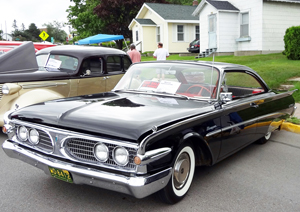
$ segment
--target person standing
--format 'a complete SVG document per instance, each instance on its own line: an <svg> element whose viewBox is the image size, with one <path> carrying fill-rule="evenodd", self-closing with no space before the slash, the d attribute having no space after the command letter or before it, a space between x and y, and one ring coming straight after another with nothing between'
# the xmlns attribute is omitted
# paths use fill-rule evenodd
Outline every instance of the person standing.
<svg viewBox="0 0 300 212"><path fill-rule="evenodd" d="M130 47L131 51L128 52L128 54L130 57L132 61L132 63L140 62L141 60L141 56L140 52L137 51L134 44L131 44Z"/></svg>
<svg viewBox="0 0 300 212"><path fill-rule="evenodd" d="M165 48L164 50L163 45L160 41L158 44L158 49L156 49L153 55L153 57L157 59L158 60L166 60L167 57L169 57L169 53Z"/></svg>
<svg viewBox="0 0 300 212"><path fill-rule="evenodd" d="M163 47L163 43L159 42L158 45L158 49L156 49L153 55L153 57L157 59L158 60L166 60L167 57L169 57L169 52L165 49ZM160 79L164 80L165 70L161 69L157 69L157 71L156 69L157 77L160 81Z"/></svg>

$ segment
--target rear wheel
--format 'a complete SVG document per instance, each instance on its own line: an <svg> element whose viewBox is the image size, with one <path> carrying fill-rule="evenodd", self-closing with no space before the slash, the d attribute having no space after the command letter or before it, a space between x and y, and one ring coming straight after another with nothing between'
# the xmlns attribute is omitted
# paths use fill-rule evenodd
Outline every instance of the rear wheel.
<svg viewBox="0 0 300 212"><path fill-rule="evenodd" d="M180 201L185 196L189 189L194 175L195 167L195 156L194 151L191 145L189 144L184 144L178 151L176 155L176 158L173 163L172 175L170 180L165 188L158 192L159 197L165 202L170 204L174 204Z"/></svg>
<svg viewBox="0 0 300 212"><path fill-rule="evenodd" d="M263 144L267 143L270 138L272 134L272 132L267 132L269 133L266 133L264 137L263 137L257 141L255 142L258 144Z"/></svg>

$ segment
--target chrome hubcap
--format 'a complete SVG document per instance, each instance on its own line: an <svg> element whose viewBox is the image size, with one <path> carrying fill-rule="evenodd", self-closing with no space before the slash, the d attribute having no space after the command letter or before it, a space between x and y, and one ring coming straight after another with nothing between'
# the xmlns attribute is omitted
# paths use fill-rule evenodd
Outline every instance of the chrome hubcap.
<svg viewBox="0 0 300 212"><path fill-rule="evenodd" d="M173 178L174 182L174 185L176 189L181 189L185 184L188 178L190 170L190 159L187 153L184 153L180 155L175 163L174 170L174 174Z"/></svg>
<svg viewBox="0 0 300 212"><path fill-rule="evenodd" d="M269 132L265 135L265 139L268 140L269 140L269 139L271 136L271 132Z"/></svg>

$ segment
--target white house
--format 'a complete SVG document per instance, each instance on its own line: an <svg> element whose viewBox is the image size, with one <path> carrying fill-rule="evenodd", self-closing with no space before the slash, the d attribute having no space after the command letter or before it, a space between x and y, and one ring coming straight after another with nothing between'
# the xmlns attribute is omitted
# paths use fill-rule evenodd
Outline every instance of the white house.
<svg viewBox="0 0 300 212"><path fill-rule="evenodd" d="M300 0L230 0L226 1L212 0L202 0L193 13L193 15L198 17L200 21L200 52L203 52L209 49L217 51L217 55L229 55L227 54L243 55L264 54L280 52L284 51L284 43L283 39L286 29L292 26L300 26Z"/></svg>
<svg viewBox="0 0 300 212"><path fill-rule="evenodd" d="M129 28L132 32L133 37L132 37L134 44L140 43L136 48L142 52L151 51L155 51L158 42L162 42L165 48L171 53L179 53L186 52L190 42L199 38L199 18L195 16L191 16L199 2L194 1L195 6L153 3L144 3L135 18L130 22Z"/></svg>

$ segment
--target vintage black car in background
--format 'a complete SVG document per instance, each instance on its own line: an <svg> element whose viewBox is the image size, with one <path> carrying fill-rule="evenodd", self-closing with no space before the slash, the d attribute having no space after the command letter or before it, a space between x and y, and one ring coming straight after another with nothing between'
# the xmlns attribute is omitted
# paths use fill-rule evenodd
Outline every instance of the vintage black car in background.
<svg viewBox="0 0 300 212"><path fill-rule="evenodd" d="M23 108L6 114L3 130L9 137L3 144L3 149L9 157L16 158L43 170L47 174L70 183L91 185L132 195L138 198L142 198L156 192L167 203L176 203L186 195L191 185L196 166L211 166L253 142L263 144L270 138L272 131L280 129L281 123L295 111L295 105L291 92L277 94L271 90L256 72L245 66L224 63L163 61L139 63L132 65L114 89L110 92L96 94L50 101Z"/></svg>
<svg viewBox="0 0 300 212"><path fill-rule="evenodd" d="M111 91L132 63L128 55L124 52L117 49L101 47L73 46L59 46L46 48L39 51L35 54L34 47L32 42L27 42L0 56L0 126L3 126L3 114L7 111L15 108L22 107L37 103L55 99L95 93Z"/></svg>

